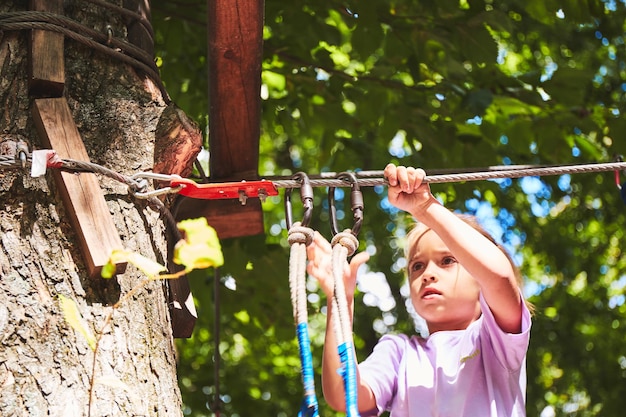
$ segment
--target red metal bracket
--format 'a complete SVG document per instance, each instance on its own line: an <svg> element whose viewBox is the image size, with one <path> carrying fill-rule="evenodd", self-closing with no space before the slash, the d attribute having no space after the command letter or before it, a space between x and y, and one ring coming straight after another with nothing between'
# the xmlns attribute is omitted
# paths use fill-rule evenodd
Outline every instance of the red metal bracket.
<svg viewBox="0 0 626 417"><path fill-rule="evenodd" d="M265 180L199 184L192 180L184 178L172 178L169 185L173 188L182 187L177 193L191 198L202 199L238 199L245 204L245 199L252 197L257 197L263 200L269 196L274 196L278 195L278 190L272 181Z"/></svg>

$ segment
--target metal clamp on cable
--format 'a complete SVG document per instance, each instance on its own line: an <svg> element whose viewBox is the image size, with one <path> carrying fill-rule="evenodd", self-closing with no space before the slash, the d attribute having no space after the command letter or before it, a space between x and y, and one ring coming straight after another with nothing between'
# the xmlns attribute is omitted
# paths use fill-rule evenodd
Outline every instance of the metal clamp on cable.
<svg viewBox="0 0 626 417"><path fill-rule="evenodd" d="M21 168L24 169L26 168L26 164L28 160L29 151L28 146L26 142L22 140L19 140L16 145L16 159L20 161Z"/></svg>
<svg viewBox="0 0 626 417"><path fill-rule="evenodd" d="M302 227L308 227L310 222L313 210L313 201L314 195L312 186L311 186L309 178L305 172L298 172L291 178L301 183L300 192L300 198L304 209L302 221L300 222ZM285 191L284 203L285 207L286 223L287 229L290 230L293 224L293 219L291 199L291 195L293 188L287 188Z"/></svg>
<svg viewBox="0 0 626 417"><path fill-rule="evenodd" d="M351 232L355 237L358 236L363 220L363 213L364 205L362 193L360 189L356 175L351 172L344 172L337 175L338 179L346 180L350 182L351 188L350 200L354 223ZM329 187L328 196L331 230L334 237L338 232L337 220L334 193L335 191L335 187Z"/></svg>

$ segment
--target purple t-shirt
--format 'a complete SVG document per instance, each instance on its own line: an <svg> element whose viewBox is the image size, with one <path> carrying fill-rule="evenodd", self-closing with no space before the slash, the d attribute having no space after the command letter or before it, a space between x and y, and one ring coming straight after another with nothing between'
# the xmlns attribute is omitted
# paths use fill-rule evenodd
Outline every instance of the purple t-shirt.
<svg viewBox="0 0 626 417"><path fill-rule="evenodd" d="M388 335L382 337L369 357L359 365L360 376L372 388L378 408L368 413L361 413L362 417L377 416L385 410L391 411L391 417L525 417L526 368L525 364L531 325L530 313L524 304L521 334L511 334L503 332L496 323L492 314L481 294L480 301L483 314L465 330L453 331L439 331L426 338L416 336Z"/></svg>

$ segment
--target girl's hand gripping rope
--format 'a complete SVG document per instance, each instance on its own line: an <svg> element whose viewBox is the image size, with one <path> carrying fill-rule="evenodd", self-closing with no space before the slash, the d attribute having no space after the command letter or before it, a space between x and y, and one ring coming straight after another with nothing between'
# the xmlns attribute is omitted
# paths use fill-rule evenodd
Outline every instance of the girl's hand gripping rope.
<svg viewBox="0 0 626 417"><path fill-rule="evenodd" d="M334 286L331 262L332 248L331 244L319 233L315 232L312 244L307 247L308 261L307 272L318 280L320 286L324 293L329 299L333 297ZM344 272L344 280L346 293L349 303L353 300L356 284L357 271L360 266L369 260L369 254L366 252L359 252L351 260L349 264L346 264Z"/></svg>
<svg viewBox="0 0 626 417"><path fill-rule="evenodd" d="M388 182L388 198L390 203L399 209L406 211L414 215L419 212L424 211L433 203L439 204L431 193L429 185L423 181L426 176L425 170L411 167L397 166L389 163L385 168L384 175Z"/></svg>

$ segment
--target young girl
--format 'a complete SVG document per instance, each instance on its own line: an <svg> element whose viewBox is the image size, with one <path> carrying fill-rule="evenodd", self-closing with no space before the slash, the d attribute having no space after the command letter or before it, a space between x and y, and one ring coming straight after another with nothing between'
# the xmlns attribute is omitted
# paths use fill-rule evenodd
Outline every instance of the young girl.
<svg viewBox="0 0 626 417"><path fill-rule="evenodd" d="M407 255L411 299L416 312L427 322L429 337L390 335L382 337L369 357L357 367L358 407L362 417L376 416L388 409L393 417L445 416L450 417L525 417L525 397L526 383L525 362L530 330L530 313L520 292L518 275L510 259L477 224L472 225L441 205L422 181L425 176L423 169L390 165L385 168L385 177L389 180L388 199L393 205L412 214L420 223L408 236ZM322 382L324 397L331 407L342 412L345 408L344 389L341 375L337 371L341 366L332 325L334 312L330 301L333 291L333 278L330 269L330 244L317 233L313 243L309 248L309 273L316 277L328 298L328 321L323 358ZM357 268L369 258L364 252L353 257L344 274L348 305L352 310Z"/></svg>

